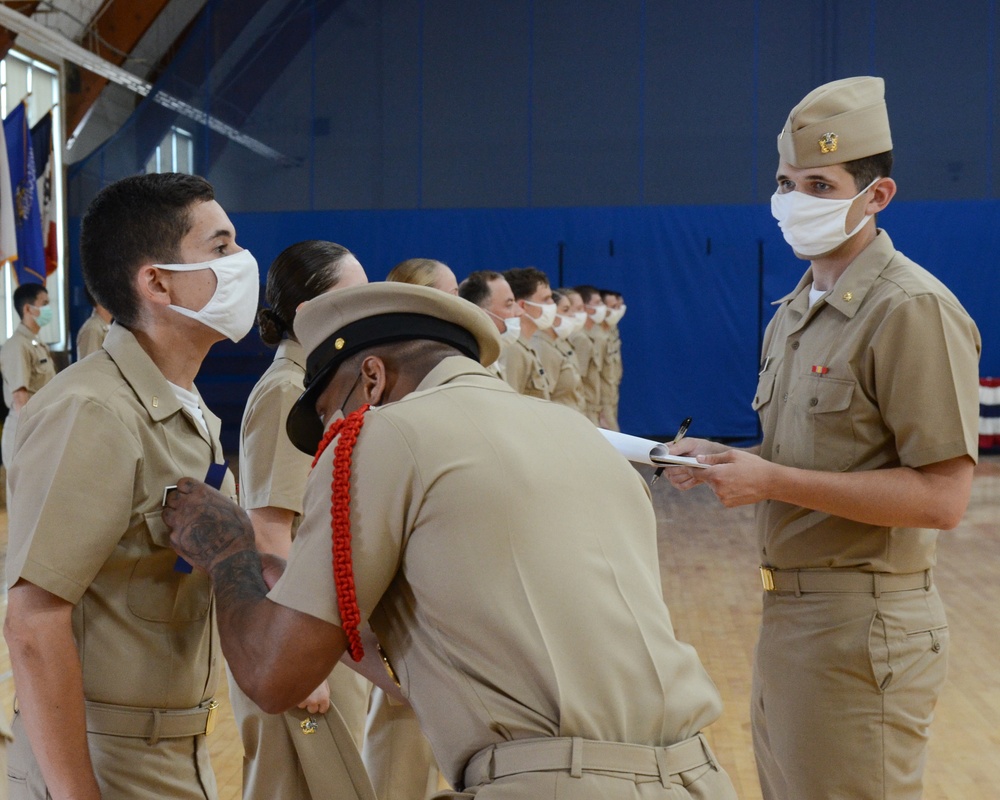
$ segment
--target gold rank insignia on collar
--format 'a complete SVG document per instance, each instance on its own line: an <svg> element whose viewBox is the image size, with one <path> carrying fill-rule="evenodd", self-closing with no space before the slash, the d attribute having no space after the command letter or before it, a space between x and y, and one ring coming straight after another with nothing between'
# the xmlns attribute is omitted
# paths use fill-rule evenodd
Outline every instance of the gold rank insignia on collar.
<svg viewBox="0 0 1000 800"><path fill-rule="evenodd" d="M833 153L837 151L838 147L838 134L831 132L827 132L820 138L818 142L820 150L823 154Z"/></svg>
<svg viewBox="0 0 1000 800"><path fill-rule="evenodd" d="M851 291L847 291L843 293L842 298L845 302L849 302L853 299L853 295Z"/></svg>

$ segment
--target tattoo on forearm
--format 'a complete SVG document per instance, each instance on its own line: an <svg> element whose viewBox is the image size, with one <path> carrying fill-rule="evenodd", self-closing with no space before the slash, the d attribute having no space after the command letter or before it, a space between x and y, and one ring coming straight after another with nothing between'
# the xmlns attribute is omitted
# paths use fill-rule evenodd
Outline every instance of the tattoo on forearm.
<svg viewBox="0 0 1000 800"><path fill-rule="evenodd" d="M221 611L231 612L248 603L252 603L264 599L268 590L262 576L260 556L253 550L243 550L221 561L212 571L212 577L219 606Z"/></svg>

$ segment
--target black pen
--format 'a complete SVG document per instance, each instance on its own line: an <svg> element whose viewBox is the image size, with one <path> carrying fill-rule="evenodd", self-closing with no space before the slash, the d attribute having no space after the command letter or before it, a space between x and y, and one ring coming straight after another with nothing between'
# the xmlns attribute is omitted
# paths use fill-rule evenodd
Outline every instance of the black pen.
<svg viewBox="0 0 1000 800"><path fill-rule="evenodd" d="M674 444L678 442L684 437L692 422L692 418L688 417L683 420L679 428L677 433L670 444ZM660 477L666 467L659 467L656 470L650 484L652 486Z"/></svg>

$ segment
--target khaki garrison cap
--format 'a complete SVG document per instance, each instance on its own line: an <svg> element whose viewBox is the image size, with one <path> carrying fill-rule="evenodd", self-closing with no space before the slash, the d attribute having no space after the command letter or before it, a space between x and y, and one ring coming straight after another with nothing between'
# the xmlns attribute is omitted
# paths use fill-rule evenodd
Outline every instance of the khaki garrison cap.
<svg viewBox="0 0 1000 800"><path fill-rule="evenodd" d="M296 314L293 331L307 353L305 391L295 403L286 422L286 430L291 441L298 449L313 455L325 431L316 411L315 403L327 386L341 363L353 355L376 345L416 340L433 340L451 345L462 353L486 366L497 360L500 350L500 339L496 327L483 310L468 301L433 288L399 283L382 282L356 286L323 294L303 304Z"/></svg>
<svg viewBox="0 0 1000 800"><path fill-rule="evenodd" d="M884 98L884 80L876 77L855 77L827 83L811 91L790 113L777 142L780 158L796 168L811 168L843 163L889 151L892 147L889 123Z"/></svg>

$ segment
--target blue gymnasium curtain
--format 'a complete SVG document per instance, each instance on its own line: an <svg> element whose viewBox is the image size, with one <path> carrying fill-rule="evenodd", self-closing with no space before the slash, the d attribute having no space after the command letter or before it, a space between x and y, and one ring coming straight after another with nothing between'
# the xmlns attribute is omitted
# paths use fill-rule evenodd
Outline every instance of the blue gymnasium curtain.
<svg viewBox="0 0 1000 800"><path fill-rule="evenodd" d="M3 122L8 152L15 213L18 258L13 263L18 283L46 283L46 260L42 235L39 201L36 182L35 161L27 119L26 106L24 101L15 107Z"/></svg>

